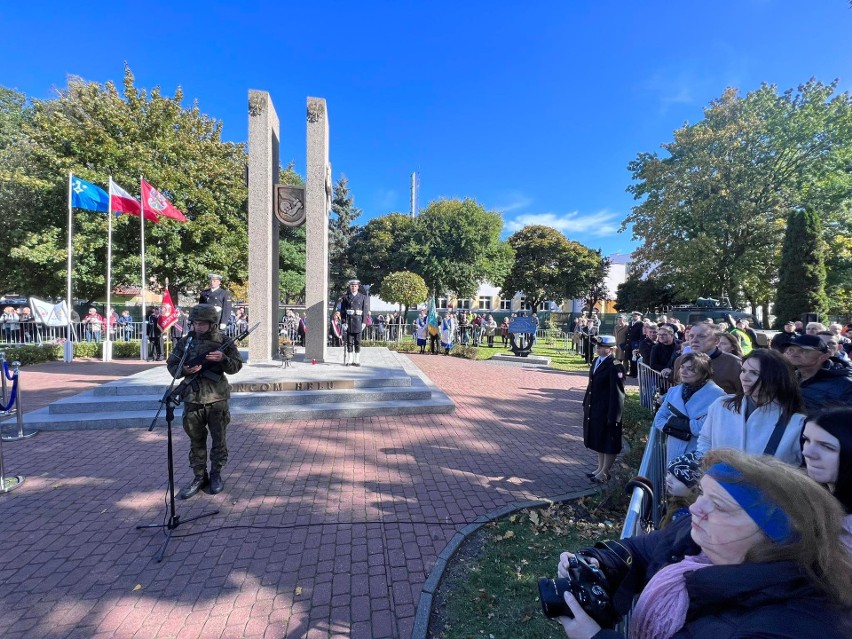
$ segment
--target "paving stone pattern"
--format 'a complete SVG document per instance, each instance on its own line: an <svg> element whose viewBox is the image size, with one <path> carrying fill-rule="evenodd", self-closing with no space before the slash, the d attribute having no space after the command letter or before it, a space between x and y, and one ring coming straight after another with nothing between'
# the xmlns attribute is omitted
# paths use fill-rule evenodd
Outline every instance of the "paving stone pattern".
<svg viewBox="0 0 852 639"><path fill-rule="evenodd" d="M480 516L513 503L559 495L589 486L584 474L593 467L593 455L583 449L580 414L584 376L555 371L467 361L450 357L412 355L411 360L458 403L455 414L247 424L232 423L229 429L230 461L225 470L226 491L177 502L177 513L185 519L218 507L220 514L178 526L161 564L154 558L164 538L161 530L136 530L135 525L166 521L166 432L128 429L42 433L27 441L4 444L7 474L25 474L25 485L0 497L0 626L4 639L113 638L410 638L421 590L440 552L457 531ZM62 368L47 364L22 372L34 408L44 396L138 371L134 366L95 363ZM174 431L177 487L189 481L187 439L178 424Z"/></svg>

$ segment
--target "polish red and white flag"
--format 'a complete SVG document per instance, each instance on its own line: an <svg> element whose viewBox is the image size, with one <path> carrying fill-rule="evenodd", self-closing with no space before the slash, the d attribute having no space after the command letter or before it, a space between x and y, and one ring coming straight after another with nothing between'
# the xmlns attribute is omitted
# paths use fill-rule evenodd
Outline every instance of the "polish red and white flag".
<svg viewBox="0 0 852 639"><path fill-rule="evenodd" d="M116 213L123 213L136 216L140 216L142 209L140 202L124 189L110 179L109 188L110 202L112 211ZM155 223L159 221L157 216L152 210L145 209L145 219Z"/></svg>

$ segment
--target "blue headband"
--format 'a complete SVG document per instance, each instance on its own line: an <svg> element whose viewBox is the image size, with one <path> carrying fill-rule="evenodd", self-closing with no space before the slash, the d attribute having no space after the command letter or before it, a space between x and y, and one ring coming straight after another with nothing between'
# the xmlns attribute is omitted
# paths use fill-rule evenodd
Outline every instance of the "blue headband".
<svg viewBox="0 0 852 639"><path fill-rule="evenodd" d="M728 463L722 462L714 465L705 472L720 484L770 539L777 543L789 542L795 538L796 534L788 516L777 504L773 502L757 487L744 483L744 478L742 473Z"/></svg>

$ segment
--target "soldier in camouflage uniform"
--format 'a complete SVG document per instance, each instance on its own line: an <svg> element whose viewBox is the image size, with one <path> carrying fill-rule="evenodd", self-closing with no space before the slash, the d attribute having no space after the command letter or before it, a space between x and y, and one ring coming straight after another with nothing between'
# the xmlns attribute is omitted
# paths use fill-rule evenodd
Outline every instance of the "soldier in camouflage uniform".
<svg viewBox="0 0 852 639"><path fill-rule="evenodd" d="M205 369L222 375L217 382L201 374L196 378L197 386L193 384L183 395L184 402L183 427L190 439L191 445L189 460L194 476L192 483L180 492L181 499L188 499L209 484L211 494L218 494L225 487L220 473L228 458L226 432L230 417L228 402L230 395L230 385L224 374L233 375L241 369L242 361L236 345L232 343L222 351L217 350L225 340L219 330L219 312L213 305L199 304L190 311L189 320L193 331L177 343L167 362L168 371L179 378L200 372L203 365L186 366L179 372L177 368L183 356L188 337L194 337L188 348L187 362L204 354ZM211 466L209 477L207 470L207 440L208 430L212 441L210 453Z"/></svg>

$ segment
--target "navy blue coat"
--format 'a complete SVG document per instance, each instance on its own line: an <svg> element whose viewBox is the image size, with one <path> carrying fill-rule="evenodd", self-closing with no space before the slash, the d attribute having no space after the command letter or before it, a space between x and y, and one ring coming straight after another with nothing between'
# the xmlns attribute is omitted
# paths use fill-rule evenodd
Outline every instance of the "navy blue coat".
<svg viewBox="0 0 852 639"><path fill-rule="evenodd" d="M849 612L836 608L793 562L771 562L706 567L685 576L690 602L685 625L673 635L673 639L748 639L752 638L795 639L826 639L830 637L852 637ZM701 550L692 540L690 534L691 517L683 517L662 530L621 541L633 557L632 565L613 596L614 605L619 612L627 612L634 596L640 593L652 576L664 566L680 561L685 555L695 555ZM606 566L609 552L599 545L582 553L601 558ZM615 630L600 630L593 639L622 639L622 635Z"/></svg>

